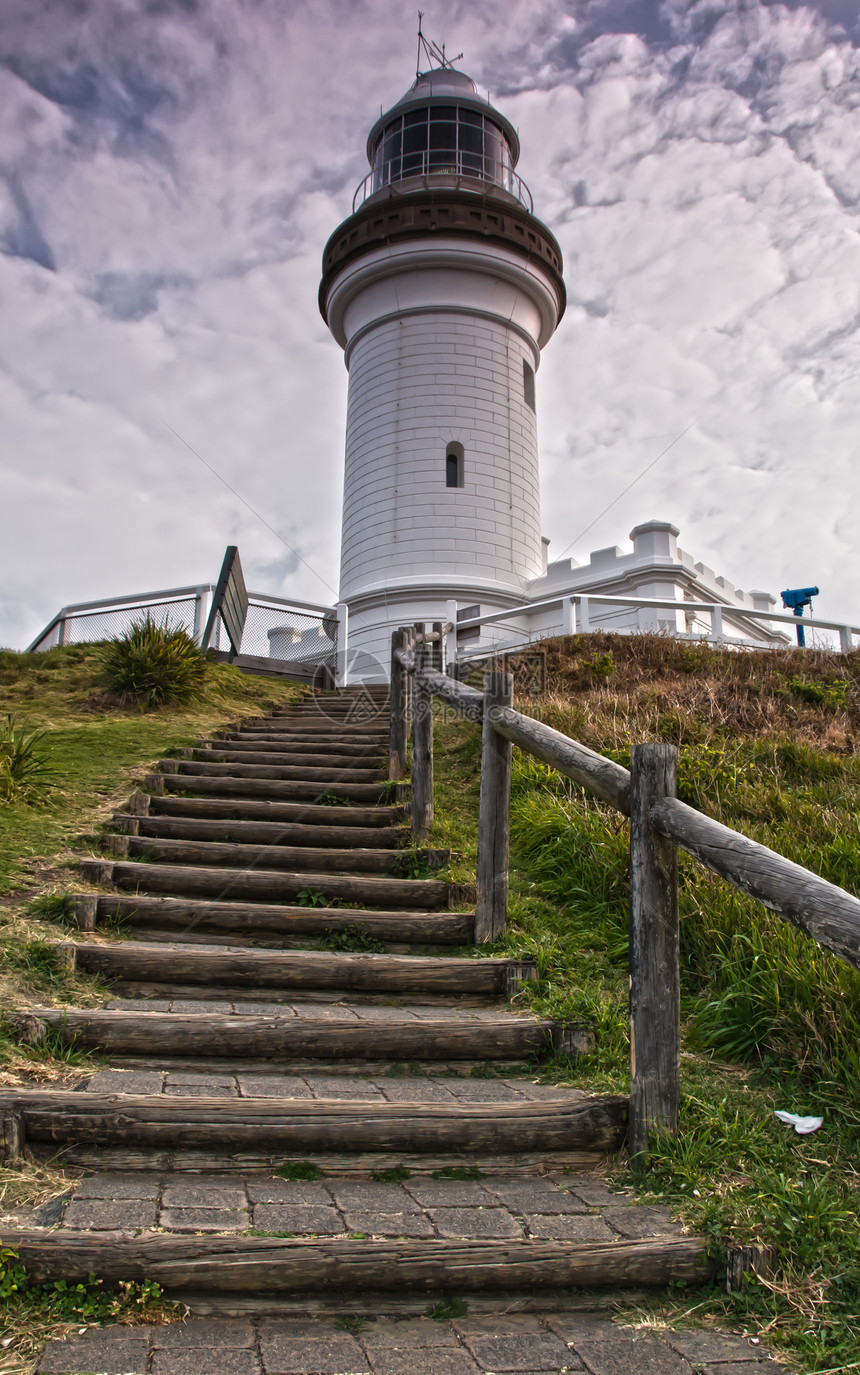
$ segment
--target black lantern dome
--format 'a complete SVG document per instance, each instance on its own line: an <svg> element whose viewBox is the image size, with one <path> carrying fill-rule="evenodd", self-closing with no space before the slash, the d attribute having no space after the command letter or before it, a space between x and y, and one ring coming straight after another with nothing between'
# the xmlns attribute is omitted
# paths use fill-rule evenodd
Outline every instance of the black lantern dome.
<svg viewBox="0 0 860 1375"><path fill-rule="evenodd" d="M372 126L366 150L372 170L357 192L353 206L401 182L411 182L413 187L398 188L406 191L415 186L414 179L454 179L461 188L486 191L488 184L511 195L531 209L531 194L514 170L519 154L519 141L513 125L480 95L469 75L446 65L419 75L410 90Z"/></svg>

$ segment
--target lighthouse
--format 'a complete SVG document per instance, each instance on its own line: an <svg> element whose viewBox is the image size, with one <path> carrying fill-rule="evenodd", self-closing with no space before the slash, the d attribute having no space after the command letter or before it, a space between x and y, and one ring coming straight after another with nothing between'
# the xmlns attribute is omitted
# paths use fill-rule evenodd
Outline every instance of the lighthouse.
<svg viewBox="0 0 860 1375"><path fill-rule="evenodd" d="M391 629L418 621L445 620L451 600L487 613L528 604L529 589L547 568L541 534L535 379L542 350L554 332L565 306L561 251L551 232L534 216L531 195L516 170L520 150L516 130L463 73L446 63L419 74L409 91L372 125L366 146L371 170L356 192L352 212L325 245L319 303L326 323L343 350L349 374L340 593L349 610L351 678L379 682L387 676Z"/></svg>

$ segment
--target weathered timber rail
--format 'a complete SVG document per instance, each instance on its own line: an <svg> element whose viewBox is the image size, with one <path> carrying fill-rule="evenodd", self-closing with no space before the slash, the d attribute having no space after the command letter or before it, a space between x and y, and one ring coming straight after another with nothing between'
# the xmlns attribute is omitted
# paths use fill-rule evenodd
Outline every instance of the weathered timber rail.
<svg viewBox="0 0 860 1375"><path fill-rule="evenodd" d="M438 698L483 729L479 819L475 939L488 943L502 935L507 921L507 875L510 821L510 745L517 745L630 818L630 1022L631 1088L629 1139L630 1154L644 1156L658 1134L677 1131L680 1090L680 981L677 846L856 968L860 969L860 898L682 802L677 796L677 749L656 741L633 746L630 770L512 707L512 676L497 669L484 674L483 693L444 675L429 663L441 629L418 626L401 628L392 635L389 778L400 778L405 771L410 720L412 732L412 828L415 841L425 842L433 821L433 697Z"/></svg>

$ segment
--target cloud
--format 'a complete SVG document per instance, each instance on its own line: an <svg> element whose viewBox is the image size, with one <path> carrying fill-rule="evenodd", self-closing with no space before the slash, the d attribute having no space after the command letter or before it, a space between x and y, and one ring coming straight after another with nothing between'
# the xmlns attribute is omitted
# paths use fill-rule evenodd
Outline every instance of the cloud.
<svg viewBox="0 0 860 1375"><path fill-rule="evenodd" d="M337 584L346 371L316 309L321 251L365 173L364 142L372 120L409 87L414 61L413 14L373 0L260 0L253 6L161 0L6 0L0 43L0 290L5 304L0 320L0 534L9 570L0 617L0 641L23 644L64 601L214 578L226 543L239 542L251 585L328 602ZM564 250L570 307L539 369L538 396L547 530L554 555L620 542L634 522L660 513L682 525L682 544L742 586L823 585L822 611L856 617L860 588L848 502L857 489L860 168L855 154L860 65L860 26L852 3L767 4L757 0L487 0L471 6L441 0L431 27L521 129L521 171ZM170 424L320 572L316 578L166 428ZM575 537L692 420L691 432L583 539Z"/></svg>

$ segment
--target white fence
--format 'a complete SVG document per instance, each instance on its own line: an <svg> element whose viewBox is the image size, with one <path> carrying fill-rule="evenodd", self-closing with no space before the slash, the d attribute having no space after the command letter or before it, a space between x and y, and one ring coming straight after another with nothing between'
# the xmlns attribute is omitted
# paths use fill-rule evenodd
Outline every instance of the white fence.
<svg viewBox="0 0 860 1375"><path fill-rule="evenodd" d="M535 603L457 621L457 602L448 602L447 664L484 658L495 649L509 651L545 638L601 630L631 634L647 627L627 624L599 624L592 608L598 606L655 613L661 611L673 613L670 619L651 617L654 630L676 638L738 648L789 647L792 639L774 626L803 627L806 632L823 632L826 639L813 635L807 647L849 653L855 646L855 637L860 637L860 626L770 610L762 611L720 603L594 593L566 594ZM457 645L460 633L479 629L483 643L465 647ZM501 633L488 642L484 629L498 627ZM537 614L542 623L532 628L526 623ZM558 619L550 614L558 610Z"/></svg>
<svg viewBox="0 0 860 1375"><path fill-rule="evenodd" d="M339 687L346 684L347 616L343 603L333 608L249 591L249 605L239 653L252 658L294 663L331 668ZM214 584L202 584L71 604L61 609L28 647L26 652L43 652L56 646L101 641L121 635L148 613L158 622L185 629L200 644L204 632ZM217 650L230 648L219 615L210 647Z"/></svg>

